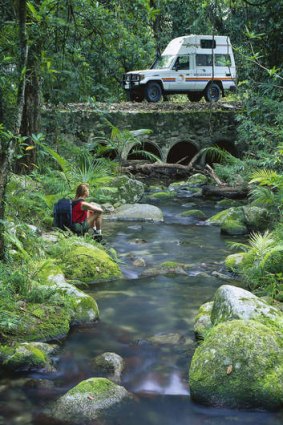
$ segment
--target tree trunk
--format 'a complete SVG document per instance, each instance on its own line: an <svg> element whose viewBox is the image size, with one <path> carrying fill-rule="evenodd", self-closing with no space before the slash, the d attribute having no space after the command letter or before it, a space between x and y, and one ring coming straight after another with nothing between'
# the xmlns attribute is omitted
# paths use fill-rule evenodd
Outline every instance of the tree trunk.
<svg viewBox="0 0 283 425"><path fill-rule="evenodd" d="M31 137L34 134L38 133L39 129L40 111L40 86L39 82L38 59L37 51L31 46L28 57L25 92L25 97L20 131L20 135L28 137L25 142L32 147L34 144ZM34 167L36 159L36 149L27 150L24 157L20 161L18 172L25 173L31 171Z"/></svg>
<svg viewBox="0 0 283 425"><path fill-rule="evenodd" d="M6 140L1 140L0 151L0 260L5 260L4 228L3 221L5 217L5 205L6 187L8 179L8 175L13 155L15 148L16 138L19 134L22 120L24 106L26 78L24 70L27 68L28 48L26 26L26 0L19 0L18 6L19 18L19 43L20 49L19 78L18 97L16 114L15 119L14 137L6 137ZM3 118L3 111L2 109L2 120Z"/></svg>

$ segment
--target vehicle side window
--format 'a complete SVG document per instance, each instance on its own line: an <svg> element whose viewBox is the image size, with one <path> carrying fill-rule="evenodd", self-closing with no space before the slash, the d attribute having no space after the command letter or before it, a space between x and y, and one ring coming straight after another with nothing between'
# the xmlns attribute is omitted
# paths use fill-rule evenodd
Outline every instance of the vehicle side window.
<svg viewBox="0 0 283 425"><path fill-rule="evenodd" d="M197 54L196 57L196 66L212 66L212 55L208 54Z"/></svg>
<svg viewBox="0 0 283 425"><path fill-rule="evenodd" d="M230 67L231 65L231 59L229 54L215 54L215 66L222 66Z"/></svg>
<svg viewBox="0 0 283 425"><path fill-rule="evenodd" d="M202 39L201 38L200 43L201 48L207 49L211 48L209 49L215 49L216 47L216 41L212 39L213 40L206 39Z"/></svg>
<svg viewBox="0 0 283 425"><path fill-rule="evenodd" d="M189 69L190 67L190 62L188 54L183 56L179 56L176 61L175 64L175 65L179 71L180 70Z"/></svg>

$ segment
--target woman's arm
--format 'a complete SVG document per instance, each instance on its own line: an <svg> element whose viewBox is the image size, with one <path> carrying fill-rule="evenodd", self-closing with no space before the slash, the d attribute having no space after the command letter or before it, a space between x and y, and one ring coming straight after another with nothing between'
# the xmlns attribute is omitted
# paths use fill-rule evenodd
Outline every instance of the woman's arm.
<svg viewBox="0 0 283 425"><path fill-rule="evenodd" d="M94 203L90 203L83 201L81 203L81 208L85 210L90 210L96 212L103 212L103 210L100 205Z"/></svg>

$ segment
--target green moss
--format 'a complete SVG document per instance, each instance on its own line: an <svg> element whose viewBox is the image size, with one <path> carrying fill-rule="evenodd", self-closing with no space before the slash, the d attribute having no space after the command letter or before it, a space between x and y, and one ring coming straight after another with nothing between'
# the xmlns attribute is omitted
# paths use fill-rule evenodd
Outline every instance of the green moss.
<svg viewBox="0 0 283 425"><path fill-rule="evenodd" d="M40 305L41 317L39 318L36 314L38 311L38 304L29 304L27 307L27 311L23 314L22 321L12 339L19 341L35 341L42 340L46 341L62 337L67 335L69 331L71 318L70 311L63 305L62 307L49 305Z"/></svg>
<svg viewBox="0 0 283 425"><path fill-rule="evenodd" d="M49 360L47 356L43 351L36 347L31 344L25 343L27 344L21 344L16 346L13 354L6 359L3 363L4 366L15 369L22 368L27 369L34 368L43 368L49 364Z"/></svg>
<svg viewBox="0 0 283 425"><path fill-rule="evenodd" d="M234 272L238 271L243 261L244 257L246 253L236 253L230 255L225 258L225 265L227 269Z"/></svg>
<svg viewBox="0 0 283 425"><path fill-rule="evenodd" d="M116 385L112 382L109 380L105 378L90 378L90 379L83 381L73 388L68 392L68 395L75 395L80 393L83 394L89 394L93 395L102 396L110 391L116 387Z"/></svg>
<svg viewBox="0 0 283 425"><path fill-rule="evenodd" d="M203 185L207 183L207 177L202 174L198 173L193 175L188 178L187 183L191 185Z"/></svg>
<svg viewBox="0 0 283 425"><path fill-rule="evenodd" d="M211 313L213 306L213 300L212 302L208 302L203 304L199 309L197 316L195 318L194 326L194 330L196 335L198 339L203 339L206 337L207 333L212 326L211 317Z"/></svg>
<svg viewBox="0 0 283 425"><path fill-rule="evenodd" d="M167 191L169 192L157 192L150 195L150 199L166 199L174 197L174 194L175 193Z"/></svg>
<svg viewBox="0 0 283 425"><path fill-rule="evenodd" d="M203 343L197 348L193 357L190 369L190 384L192 399L207 404L231 407L254 407L273 408L282 406L283 400L283 366L281 334L272 328L253 321L234 320L217 325L209 331Z"/></svg>
<svg viewBox="0 0 283 425"><path fill-rule="evenodd" d="M227 209L220 212L214 215L207 220L209 223L214 224L220 224L224 223L227 219L232 220L233 220L244 223L244 214L242 208L243 207L233 207L228 209Z"/></svg>
<svg viewBox="0 0 283 425"><path fill-rule="evenodd" d="M121 277L121 272L119 267L104 250L98 248L91 245L83 246L85 245L73 245L73 249L66 254L63 259L62 268L66 278L77 280L84 282L90 282L100 280L109 280L115 277Z"/></svg>
<svg viewBox="0 0 283 425"><path fill-rule="evenodd" d="M221 225L221 232L222 234L231 235L244 235L248 233L248 230L246 226L240 222L232 219L226 219Z"/></svg>
<svg viewBox="0 0 283 425"><path fill-rule="evenodd" d="M172 261L167 261L162 263L159 265L163 268L169 268L171 269L179 267L184 268L185 266L185 264L180 263Z"/></svg>
<svg viewBox="0 0 283 425"><path fill-rule="evenodd" d="M206 219L206 215L200 210L188 210L183 212L179 215L182 217L188 217L192 216L197 218L200 219Z"/></svg>
<svg viewBox="0 0 283 425"><path fill-rule="evenodd" d="M241 204L239 200L228 199L226 198L217 202L217 206L227 208L225 209L232 207L238 207L240 203Z"/></svg>

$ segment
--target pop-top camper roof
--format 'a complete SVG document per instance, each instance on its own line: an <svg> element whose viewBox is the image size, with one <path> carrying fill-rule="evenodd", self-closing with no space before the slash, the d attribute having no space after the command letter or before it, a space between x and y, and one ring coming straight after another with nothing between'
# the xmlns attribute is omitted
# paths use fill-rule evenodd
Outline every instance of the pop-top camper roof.
<svg viewBox="0 0 283 425"><path fill-rule="evenodd" d="M167 46L161 55L179 55L198 52L207 53L211 53L212 49L218 53L229 53L231 45L229 37L225 36L200 35L190 35L176 38L171 41Z"/></svg>

